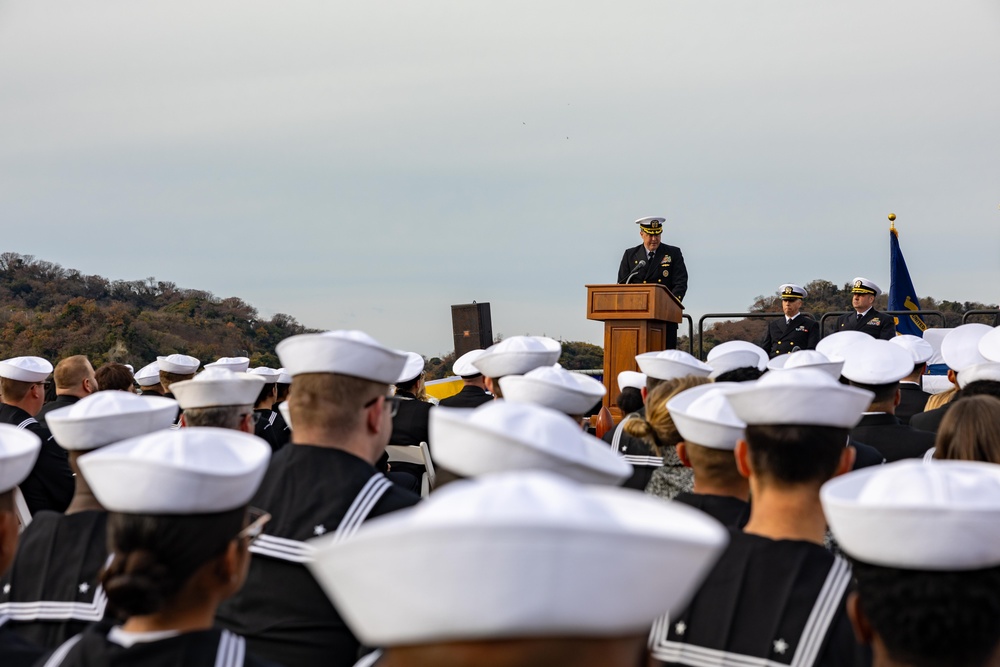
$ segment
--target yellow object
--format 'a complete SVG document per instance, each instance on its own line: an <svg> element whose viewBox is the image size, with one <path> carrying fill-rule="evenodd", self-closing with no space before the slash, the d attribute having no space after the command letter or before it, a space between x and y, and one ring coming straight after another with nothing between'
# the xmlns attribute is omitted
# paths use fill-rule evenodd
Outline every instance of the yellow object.
<svg viewBox="0 0 1000 667"><path fill-rule="evenodd" d="M440 400L454 395L459 393L464 385L462 378L457 376L456 376L425 382L425 390L428 395Z"/></svg>

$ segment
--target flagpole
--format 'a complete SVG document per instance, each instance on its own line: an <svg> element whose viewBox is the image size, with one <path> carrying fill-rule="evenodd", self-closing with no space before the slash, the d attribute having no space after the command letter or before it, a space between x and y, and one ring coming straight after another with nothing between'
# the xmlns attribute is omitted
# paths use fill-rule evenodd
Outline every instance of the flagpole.
<svg viewBox="0 0 1000 667"><path fill-rule="evenodd" d="M894 226L894 222L897 216L893 213L889 213L888 218L890 222L890 231L898 234Z"/></svg>

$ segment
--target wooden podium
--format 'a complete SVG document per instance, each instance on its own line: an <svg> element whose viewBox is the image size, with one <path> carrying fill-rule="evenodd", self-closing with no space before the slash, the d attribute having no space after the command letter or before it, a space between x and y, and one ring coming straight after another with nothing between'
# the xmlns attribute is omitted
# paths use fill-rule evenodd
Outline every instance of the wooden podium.
<svg viewBox="0 0 1000 667"><path fill-rule="evenodd" d="M679 300L664 286L657 284L603 284L599 285L587 285L587 318L605 322L604 349L604 383L607 389L603 404L612 412L616 422L621 418L615 402L619 393L617 377L622 370L639 370L634 358L638 354L665 349L666 339L665 327L669 323L681 323L683 308Z"/></svg>

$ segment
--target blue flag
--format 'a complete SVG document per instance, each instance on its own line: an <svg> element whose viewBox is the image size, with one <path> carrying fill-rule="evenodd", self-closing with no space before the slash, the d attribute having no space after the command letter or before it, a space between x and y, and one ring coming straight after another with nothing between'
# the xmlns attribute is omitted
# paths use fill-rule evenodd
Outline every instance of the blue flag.
<svg viewBox="0 0 1000 667"><path fill-rule="evenodd" d="M919 301L899 245L898 236L896 230L893 225L890 229L890 285L888 301L888 310L893 311L911 310L916 311L920 309ZM902 317L896 316L896 329L898 334L909 334L921 336L927 326L917 314Z"/></svg>

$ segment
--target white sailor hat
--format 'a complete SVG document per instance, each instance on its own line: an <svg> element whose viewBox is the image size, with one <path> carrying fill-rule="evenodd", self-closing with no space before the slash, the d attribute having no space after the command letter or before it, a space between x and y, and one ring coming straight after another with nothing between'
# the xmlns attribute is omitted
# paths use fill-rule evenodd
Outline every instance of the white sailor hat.
<svg viewBox="0 0 1000 667"><path fill-rule="evenodd" d="M194 378L172 384L170 388L182 410L216 407L235 406L253 406L262 389L267 382L263 375L247 372L235 373L220 367L213 367L205 370Z"/></svg>
<svg viewBox="0 0 1000 667"><path fill-rule="evenodd" d="M536 472L493 476L451 483L418 505L364 523L349 541L327 536L310 542L317 550L308 567L364 645L422 645L450 641L580 636L610 637L642 633L666 609L683 608L724 549L729 537L719 522L680 503L666 503L629 490L581 486L549 474ZM383 587L385 571L394 571L394 586ZM434 613L428 613L427 599L435 599Z"/></svg>
<svg viewBox="0 0 1000 667"><path fill-rule="evenodd" d="M882 294L881 290L874 282L862 277L856 277L853 281L851 292L854 294L874 294L876 297Z"/></svg>
<svg viewBox="0 0 1000 667"><path fill-rule="evenodd" d="M0 424L0 494L7 492L24 481L33 468L41 448L41 441L39 437L30 431L7 424Z"/></svg>
<svg viewBox="0 0 1000 667"><path fill-rule="evenodd" d="M618 382L619 390L622 391L627 387L629 387L641 390L646 387L647 377L644 373L633 371L623 371L618 374Z"/></svg>
<svg viewBox="0 0 1000 667"><path fill-rule="evenodd" d="M292 377L284 367L277 369L279 373L278 384L292 384Z"/></svg>
<svg viewBox="0 0 1000 667"><path fill-rule="evenodd" d="M382 345L366 333L355 330L338 330L315 334L301 334L282 340L276 347L276 353L288 372L292 376L309 373L330 373L355 377L389 385L395 383L406 363L406 355Z"/></svg>
<svg viewBox="0 0 1000 667"><path fill-rule="evenodd" d="M46 416L46 423L57 444L67 450L90 450L129 438L168 428L172 425L177 414L178 402L170 398L155 396L139 396L131 392L113 391L101 391L84 397L72 405L49 412Z"/></svg>
<svg viewBox="0 0 1000 667"><path fill-rule="evenodd" d="M1000 466L991 463L950 460L905 460L864 469L831 479L821 488L820 497L830 528L840 547L851 556L868 564L914 570L951 571L983 569L1000 565Z"/></svg>
<svg viewBox="0 0 1000 667"><path fill-rule="evenodd" d="M1000 326L994 328L983 336L980 340L978 345L979 353L988 360L995 362L1000 362Z"/></svg>
<svg viewBox="0 0 1000 667"><path fill-rule="evenodd" d="M910 352L913 359L914 366L925 363L931 359L934 354L934 350L933 346L921 337L908 334L902 334L896 336L889 340L890 343L897 345Z"/></svg>
<svg viewBox="0 0 1000 667"><path fill-rule="evenodd" d="M689 376L706 377L712 372L712 367L700 361L690 354L679 350L666 350L658 352L649 352L637 355L635 358L640 370L648 376L660 380L670 380Z"/></svg>
<svg viewBox="0 0 1000 667"><path fill-rule="evenodd" d="M974 382L985 381L1000 382L1000 362L989 362L968 367L958 374L957 382L961 389Z"/></svg>
<svg viewBox="0 0 1000 667"><path fill-rule="evenodd" d="M434 459L442 467L466 477L509 471L548 470L583 483L616 485L632 475L632 466L618 456L602 441L584 432L579 425L565 414L537 405L504 401L492 401L473 410L438 407L430 412L429 435L434 447Z"/></svg>
<svg viewBox="0 0 1000 667"><path fill-rule="evenodd" d="M639 225L641 230L646 233L652 235L658 235L662 233L665 220L663 217L650 216L641 218L634 222Z"/></svg>
<svg viewBox="0 0 1000 667"><path fill-rule="evenodd" d="M959 374L966 368L990 361L979 352L979 344L984 337L993 330L988 325L976 323L969 323L955 328L944 337L941 344L941 356L949 368Z"/></svg>
<svg viewBox="0 0 1000 667"><path fill-rule="evenodd" d="M666 407L680 435L686 442L710 448L731 451L735 449L737 441L745 437L744 433L746 424L737 417L726 397L726 393L741 384L724 382L706 384L691 388L677 394L666 402Z"/></svg>
<svg viewBox="0 0 1000 667"><path fill-rule="evenodd" d="M510 402L538 404L569 415L581 415L594 406L607 392L602 383L586 375L568 371L557 365L537 368L523 375L509 375L499 379L503 397Z"/></svg>
<svg viewBox="0 0 1000 667"><path fill-rule="evenodd" d="M42 382L52 373L53 367L51 363L41 357L33 356L21 356L0 361L0 377L23 382Z"/></svg>
<svg viewBox="0 0 1000 667"><path fill-rule="evenodd" d="M828 373L835 379L839 379L844 364L844 360L832 361L823 354L815 350L801 350L792 353L780 355L769 361L768 370L792 370L798 368L814 368Z"/></svg>
<svg viewBox="0 0 1000 667"><path fill-rule="evenodd" d="M414 380L423 372L425 365L425 360L420 354L413 352L399 351L406 356L406 362L404 367L394 383L398 385Z"/></svg>
<svg viewBox="0 0 1000 667"><path fill-rule="evenodd" d="M129 372L133 374L133 377L135 371L133 366L130 364L123 364L129 371Z"/></svg>
<svg viewBox="0 0 1000 667"><path fill-rule="evenodd" d="M200 364L200 360L192 356L180 354L173 354L166 356L158 356L157 361L159 365L159 370L163 372L184 375L196 373Z"/></svg>
<svg viewBox="0 0 1000 667"><path fill-rule="evenodd" d="M845 351L845 358L841 375L852 382L869 385L884 385L894 383L909 375L913 369L913 355L906 350L885 340L877 340L870 337L868 341L852 346Z"/></svg>
<svg viewBox="0 0 1000 667"><path fill-rule="evenodd" d="M815 349L832 361L844 361L845 357L845 351L852 346L856 344L865 342L872 339L872 337L862 332L854 330L846 330L833 333L821 339Z"/></svg>
<svg viewBox="0 0 1000 667"><path fill-rule="evenodd" d="M722 343L712 348L707 355L706 360L709 365L719 356L738 350L743 351L751 351L758 356L758 361L755 365L758 369L762 371L766 368L769 356L767 352L759 346L746 341L735 340Z"/></svg>
<svg viewBox="0 0 1000 667"><path fill-rule="evenodd" d="M151 514L206 514L233 510L247 504L253 496L265 474L271 450L265 441L253 435L234 430L208 427L192 427L181 429L168 429L122 441L81 456L78 460L79 467L101 505L112 512Z"/></svg>
<svg viewBox="0 0 1000 667"><path fill-rule="evenodd" d="M809 295L806 289L796 284L783 284L779 287L780 293L780 298L783 300L788 300L803 299Z"/></svg>
<svg viewBox="0 0 1000 667"><path fill-rule="evenodd" d="M133 374L134 379L139 386L144 387L159 385L160 383L158 362L154 361Z"/></svg>
<svg viewBox="0 0 1000 667"><path fill-rule="evenodd" d="M512 336L490 347L471 363L485 376L491 378L499 378L507 375L522 374L541 366L550 366L558 362L561 352L561 344L554 339L538 336Z"/></svg>
<svg viewBox="0 0 1000 667"><path fill-rule="evenodd" d="M214 362L205 364L205 369L214 368L222 368L237 373L242 373L247 371L249 367L250 359L246 357L221 357Z"/></svg>
<svg viewBox="0 0 1000 667"><path fill-rule="evenodd" d="M473 377L482 374L472 363L486 352L482 349L476 349L465 353L456 359L452 367L452 372L457 376L465 378Z"/></svg>
<svg viewBox="0 0 1000 667"><path fill-rule="evenodd" d="M256 367L258 368L249 369L245 372L251 375L255 375L264 379L266 384L270 384L277 383L280 373L277 369L266 367Z"/></svg>
<svg viewBox="0 0 1000 667"><path fill-rule="evenodd" d="M759 358L757 354L749 350L734 350L723 354L716 355L714 359L708 360L708 365L713 369L708 377L713 380L724 373L741 368L750 368L757 369Z"/></svg>
<svg viewBox="0 0 1000 667"><path fill-rule="evenodd" d="M842 385L828 373L814 368L803 368L777 373L768 373L755 383L744 383L726 395L738 417L749 425L809 425L852 428L858 423L874 396L872 392L860 388Z"/></svg>

